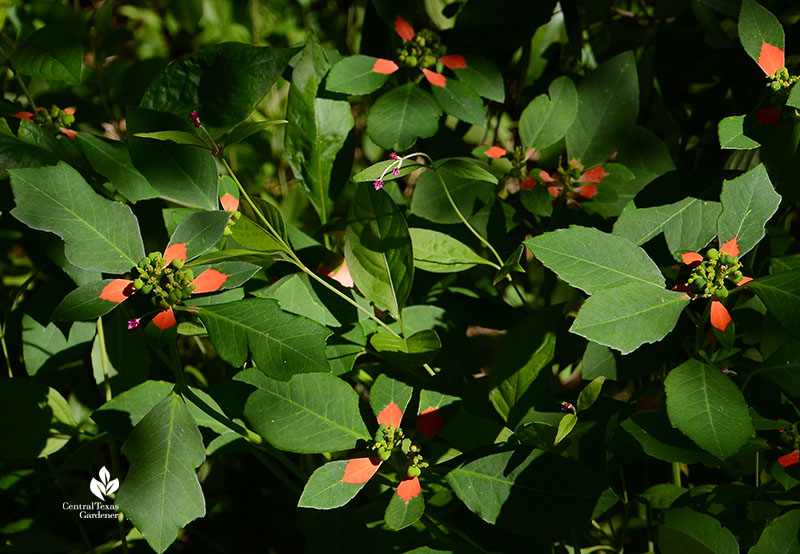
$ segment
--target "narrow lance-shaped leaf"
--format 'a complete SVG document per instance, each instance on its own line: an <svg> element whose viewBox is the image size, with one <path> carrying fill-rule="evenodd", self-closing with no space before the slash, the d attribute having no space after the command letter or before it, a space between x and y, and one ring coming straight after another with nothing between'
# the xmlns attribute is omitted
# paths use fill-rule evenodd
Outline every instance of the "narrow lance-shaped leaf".
<svg viewBox="0 0 800 554"><path fill-rule="evenodd" d="M121 273L130 269L144 256L144 249L137 221L130 208L120 203L111 201L96 194L77 171L62 161L57 166L10 170L12 188L17 206L12 212L15 217L32 228L53 232L65 240L65 256L72 264L87 270L96 270L112 273Z"/></svg>
<svg viewBox="0 0 800 554"><path fill-rule="evenodd" d="M205 451L202 437L193 418L181 397L171 392L138 423L122 447L122 452L130 462L130 468L120 487L116 500L121 510L133 523L156 552L162 553L173 543L179 532L190 521L205 515L205 501L195 470L205 459Z"/></svg>
<svg viewBox="0 0 800 554"><path fill-rule="evenodd" d="M691 359L670 372L664 383L667 396L667 410L671 423L702 448L720 459L724 459L736 453L755 433L748 408L740 389L722 371L715 367L694 359Z"/></svg>
<svg viewBox="0 0 800 554"><path fill-rule="evenodd" d="M244 415L256 431L281 450L303 453L312 453L338 451L354 448L359 440L369 439L369 434L360 414L358 395L345 381L328 374L297 374L288 382L272 379L255 369L248 369L237 374L236 380L256 387L245 400Z"/></svg>
<svg viewBox="0 0 800 554"><path fill-rule="evenodd" d="M721 243L737 237L741 257L749 251L764 237L765 232L764 228L767 222L777 210L782 197L775 192L764 165L760 165L734 179L725 181L720 198L722 206L722 212L717 222L717 232Z"/></svg>
<svg viewBox="0 0 800 554"><path fill-rule="evenodd" d="M364 295L382 309L388 308L392 315L397 318L410 292L413 279L413 255L411 239L406 222L396 205L384 191L374 191L370 185L363 183L358 186L350 207L345 246L345 258L355 284Z"/></svg>
<svg viewBox="0 0 800 554"><path fill-rule="evenodd" d="M276 379L287 380L297 373L330 372L325 350L325 341L331 333L327 328L308 319L283 312L276 301L262 298L252 298L237 302L207 306L196 309L208 332L209 336L220 357L235 367L241 367L247 359L248 349L256 365L265 374Z"/></svg>

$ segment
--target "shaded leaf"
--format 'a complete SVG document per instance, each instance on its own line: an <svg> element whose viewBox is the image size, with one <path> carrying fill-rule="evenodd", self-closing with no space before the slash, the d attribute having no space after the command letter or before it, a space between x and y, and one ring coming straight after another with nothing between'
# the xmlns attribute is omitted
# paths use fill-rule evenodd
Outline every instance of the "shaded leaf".
<svg viewBox="0 0 800 554"><path fill-rule="evenodd" d="M435 134L438 129L438 121L442 113L439 103L429 94L413 83L408 83L380 96L370 110L366 122L368 135L379 146L401 152L412 146L419 137L429 137Z"/></svg>
<svg viewBox="0 0 800 554"><path fill-rule="evenodd" d="M578 113L578 97L577 90L569 77L564 76L553 80L549 86L548 95L542 94L531 101L522 113L519 123L519 132L524 150L532 148L539 150L549 147L563 138L567 131L573 123Z"/></svg>

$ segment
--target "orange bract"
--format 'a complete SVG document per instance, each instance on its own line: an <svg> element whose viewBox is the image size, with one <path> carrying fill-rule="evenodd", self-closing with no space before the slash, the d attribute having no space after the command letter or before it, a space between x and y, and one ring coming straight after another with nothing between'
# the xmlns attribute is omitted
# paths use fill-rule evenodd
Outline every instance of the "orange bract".
<svg viewBox="0 0 800 554"><path fill-rule="evenodd" d="M439 60L444 66L450 69L455 69L464 68L467 66L465 58L461 55L457 54L449 54L449 55L440 56Z"/></svg>
<svg viewBox="0 0 800 554"><path fill-rule="evenodd" d="M388 426L394 426L395 428L399 428L403 416L403 412L395 402L391 402L377 415L377 420L379 424L384 424Z"/></svg>
<svg viewBox="0 0 800 554"><path fill-rule="evenodd" d="M758 65L768 76L772 75L785 66L785 62L784 51L776 46L764 42L762 45L758 61Z"/></svg>
<svg viewBox="0 0 800 554"><path fill-rule="evenodd" d="M427 69L423 69L423 73L425 77L432 85L442 87L446 87L446 78L445 76L435 72Z"/></svg>
<svg viewBox="0 0 800 554"><path fill-rule="evenodd" d="M380 458L359 458L350 460L347 464L341 482L355 484L361 484L365 483L376 473L382 462Z"/></svg>
<svg viewBox="0 0 800 554"><path fill-rule="evenodd" d="M397 33L403 40L407 42L414 38L415 32L413 28L406 20L399 16L396 17L395 24L395 29Z"/></svg>
<svg viewBox="0 0 800 554"><path fill-rule="evenodd" d="M726 330L727 326L731 323L732 319L729 313L722 303L716 300L711 302L710 316L711 314L711 322L712 326L723 332Z"/></svg>
<svg viewBox="0 0 800 554"><path fill-rule="evenodd" d="M386 59L378 58L375 63L373 67L373 71L379 73L388 75L393 73L399 69L398 65L394 61Z"/></svg>
<svg viewBox="0 0 800 554"><path fill-rule="evenodd" d="M397 495L407 503L421 493L421 486L417 477L404 479L397 487Z"/></svg>

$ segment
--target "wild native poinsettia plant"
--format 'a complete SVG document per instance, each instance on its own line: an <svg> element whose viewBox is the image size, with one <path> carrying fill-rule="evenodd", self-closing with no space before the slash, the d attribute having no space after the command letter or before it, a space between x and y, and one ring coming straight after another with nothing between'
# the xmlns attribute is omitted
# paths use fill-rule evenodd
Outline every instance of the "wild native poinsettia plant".
<svg viewBox="0 0 800 554"><path fill-rule="evenodd" d="M790 2L578 2L490 0L396 3L371 0L332 10L328 3L275 1L139 2L29 0L0 6L3 99L0 103L0 284L0 343L7 368L0 390L0 550L12 552L546 553L618 552L760 554L800 552L800 219L798 190L800 111L796 53L796 7Z"/></svg>

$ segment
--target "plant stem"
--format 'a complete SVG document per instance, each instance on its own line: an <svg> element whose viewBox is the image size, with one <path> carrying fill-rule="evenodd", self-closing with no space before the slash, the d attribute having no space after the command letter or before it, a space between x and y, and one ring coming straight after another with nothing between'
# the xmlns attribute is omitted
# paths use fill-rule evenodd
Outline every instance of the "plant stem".
<svg viewBox="0 0 800 554"><path fill-rule="evenodd" d="M681 468L680 463L676 462L671 462L672 472L672 476L673 484L678 485L676 486L681 486Z"/></svg>
<svg viewBox="0 0 800 554"><path fill-rule="evenodd" d="M110 379L108 365L108 360L104 337L104 330L102 320L102 316L99 316L96 324L101 356L101 363L104 379L104 384L106 403L112 399L112 394L110 384Z"/></svg>

